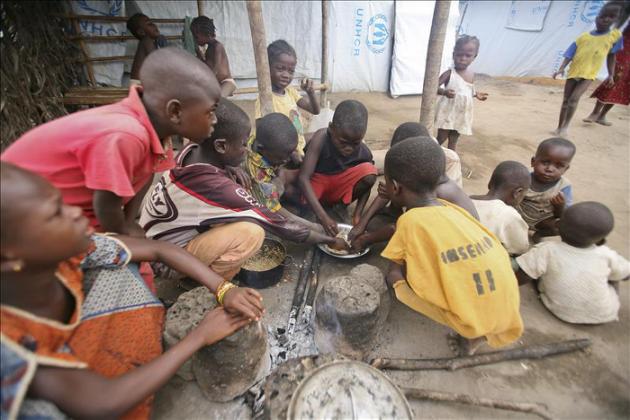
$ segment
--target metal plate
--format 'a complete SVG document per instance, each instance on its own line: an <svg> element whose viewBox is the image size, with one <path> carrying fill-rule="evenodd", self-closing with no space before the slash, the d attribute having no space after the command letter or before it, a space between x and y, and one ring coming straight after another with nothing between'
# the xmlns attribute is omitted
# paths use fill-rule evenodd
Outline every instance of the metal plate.
<svg viewBox="0 0 630 420"><path fill-rule="evenodd" d="M358 258L367 254L370 250L369 246L360 252L355 254L341 255L336 254L329 251L325 244L317 244L318 248L326 254L336 258L343 259L353 259ZM350 230L353 226L348 224L338 223L337 226L340 229L346 229Z"/></svg>
<svg viewBox="0 0 630 420"><path fill-rule="evenodd" d="M314 371L299 384L292 397L287 412L287 420L318 419L412 419L412 411L403 393L392 383L390 379L378 370L364 363L353 361L340 361L324 365Z"/></svg>

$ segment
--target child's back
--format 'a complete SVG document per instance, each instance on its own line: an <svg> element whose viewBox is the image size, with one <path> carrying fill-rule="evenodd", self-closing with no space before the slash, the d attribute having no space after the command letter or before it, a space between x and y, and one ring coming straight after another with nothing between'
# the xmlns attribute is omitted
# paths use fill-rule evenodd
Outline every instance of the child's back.
<svg viewBox="0 0 630 420"><path fill-rule="evenodd" d="M539 278L538 287L541 299L547 308L559 318L567 322L595 324L618 320L619 298L609 280L621 280L630 275L630 263L609 247L593 245L587 248L579 248L560 241L547 241L536 245L527 253L517 258L518 265L531 277Z"/></svg>
<svg viewBox="0 0 630 420"><path fill-rule="evenodd" d="M608 322L616 320L620 304L618 295L610 282L627 279L630 274L630 262L606 246L597 246L612 229L614 223L612 213L604 205L594 202L585 202L577 204L566 210L559 224L562 241L548 241L540 243L525 254L517 258L517 262L523 272L530 277L539 279L538 286L543 304L559 318L567 322L592 324Z"/></svg>
<svg viewBox="0 0 630 420"><path fill-rule="evenodd" d="M519 311L520 300L517 282L507 253L498 240L466 211L436 198L435 188L444 168L444 155L440 147L429 138L411 139L399 143L388 151L385 162L385 173L388 193L395 204L406 207L407 211L398 219L395 233L382 254L393 262L388 279L395 289L397 298L410 307L451 328L468 339L485 337L491 346L501 346L513 342L521 335L523 327Z"/></svg>
<svg viewBox="0 0 630 420"><path fill-rule="evenodd" d="M405 262L407 273L407 282L413 293L423 301L417 309L437 321L450 326L460 334L469 338L486 336L490 345L499 346L511 343L520 336L523 327L520 319L518 286L507 253L496 238L467 212L442 200L442 206L422 207L407 210L398 220L396 232L388 244L382 255L388 259ZM396 294L400 300L412 307L418 302L402 288L400 283L395 286Z"/></svg>
<svg viewBox="0 0 630 420"><path fill-rule="evenodd" d="M488 185L488 193L484 195L470 196L478 213L480 222L490 230L501 242L510 254L522 254L529 248L528 225L514 207L521 203L530 186L530 175L526 167L520 163L513 161L503 161L494 170Z"/></svg>

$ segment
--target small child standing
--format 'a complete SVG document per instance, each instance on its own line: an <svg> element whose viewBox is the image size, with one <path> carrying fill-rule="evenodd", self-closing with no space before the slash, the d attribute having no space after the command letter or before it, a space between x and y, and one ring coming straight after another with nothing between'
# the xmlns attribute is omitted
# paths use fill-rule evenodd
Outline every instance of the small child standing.
<svg viewBox="0 0 630 420"><path fill-rule="evenodd" d="M512 343L522 335L523 325L519 311L520 300L518 286L508 254L495 236L464 210L437 198L436 187L444 171L445 159L441 148L430 138L412 138L400 142L388 151L385 160L386 191L395 204L408 210L397 220L396 232L381 255L391 261L387 282L394 290L397 298L412 309L456 331L450 342L458 353L470 355L486 340L491 347L499 347Z"/></svg>
<svg viewBox="0 0 630 420"><path fill-rule="evenodd" d="M272 87L272 97L273 111L283 114L289 118L297 130L298 136L298 143L294 154L290 157L293 164L299 165L303 159L305 143L304 131L298 107L315 115L319 115L320 109L313 86L313 81L306 78L302 80L300 86L307 94L306 98L301 97L297 90L290 85L293 80L298 58L293 47L284 40L276 40L267 46L268 57ZM261 118L260 98L255 102L255 119Z"/></svg>
<svg viewBox="0 0 630 420"><path fill-rule="evenodd" d="M436 106L435 124L438 129L437 137L438 143L443 144L448 137L448 148L455 151L460 134L472 135L473 109L473 97L484 102L489 94L475 91L473 83L475 74L469 68L478 54L480 44L478 38L473 36L463 35L456 41L453 53L454 66L442 74L439 79L439 86L445 86L445 88L438 88L439 97Z"/></svg>
<svg viewBox="0 0 630 420"><path fill-rule="evenodd" d="M530 228L536 231L538 236L557 236L557 222L565 208L571 205L573 200L571 183L563 176L570 166L571 161L576 152L576 147L571 141L557 137L544 140L539 145L531 163L533 170L531 174L531 185L522 201L516 208Z"/></svg>
<svg viewBox="0 0 630 420"><path fill-rule="evenodd" d="M484 195L470 196L480 216L480 222L490 230L502 243L510 255L520 255L529 249L528 226L514 207L521 203L531 184L530 175L526 167L520 163L513 161L504 161L499 164L493 172L488 185L488 192Z"/></svg>
<svg viewBox="0 0 630 420"><path fill-rule="evenodd" d="M568 126L576 110L580 99L590 84L596 78L605 58L607 63L608 75L607 82L614 83L613 77L615 66L615 55L622 47L621 31L617 28L610 30L613 23L617 21L623 7L621 3L609 2L602 7L596 19L596 30L582 33L570 47L566 50L562 64L553 75L554 80L557 76L563 75L567 65L571 62L565 85L562 106L560 112L558 126L554 134L565 138L568 134Z"/></svg>
<svg viewBox="0 0 630 420"><path fill-rule="evenodd" d="M619 280L628 280L630 273L630 262L603 244L607 235L612 231L614 224L613 215L607 207L597 202L582 202L575 205L565 211L559 223L561 242L549 241L535 245L530 251L516 259L520 269L517 275L522 283L535 279L539 279L537 286L543 303L552 313L565 322L584 324L598 324L618 320L620 302L616 287Z"/></svg>
<svg viewBox="0 0 630 420"><path fill-rule="evenodd" d="M149 17L141 13L136 13L128 19L126 26L129 32L139 41L131 70L130 77L133 83L139 83L140 69L147 55L157 49L162 48L167 46L167 41L165 37L160 34L159 30L155 24Z"/></svg>
<svg viewBox="0 0 630 420"><path fill-rule="evenodd" d="M368 113L364 105L354 100L344 100L337 106L332 121L327 129L320 129L313 136L306 149L305 157L299 173L299 185L306 200L329 235L334 236L338 233L337 224L325 211L321 204L332 206L338 204L347 205L356 200L357 204L352 219L354 224L358 223L377 176L377 170L373 163L372 153L363 141L367 129Z"/></svg>

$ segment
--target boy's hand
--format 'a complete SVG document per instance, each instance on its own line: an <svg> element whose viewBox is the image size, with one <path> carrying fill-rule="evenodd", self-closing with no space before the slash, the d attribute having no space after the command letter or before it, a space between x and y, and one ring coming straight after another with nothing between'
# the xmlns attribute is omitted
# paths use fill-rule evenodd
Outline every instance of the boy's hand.
<svg viewBox="0 0 630 420"><path fill-rule="evenodd" d="M235 287L227 291L223 299L223 306L228 313L243 316L251 320L259 320L264 311L262 303L262 297L256 290L249 288Z"/></svg>
<svg viewBox="0 0 630 420"><path fill-rule="evenodd" d="M313 94L314 92L314 84L312 80L308 78L304 78L301 82L301 89L307 93L308 94Z"/></svg>
<svg viewBox="0 0 630 420"><path fill-rule="evenodd" d="M334 219L330 218L327 214L320 219L321 224L324 228L326 233L330 236L335 236L338 234L338 230L337 223Z"/></svg>
<svg viewBox="0 0 630 420"><path fill-rule="evenodd" d="M249 191L251 191L251 180L249 176L245 172L242 168L238 167L226 166L227 174L232 180L240 185Z"/></svg>
<svg viewBox="0 0 630 420"><path fill-rule="evenodd" d="M202 334L203 334L205 345L211 345L234 333L251 322L251 320L241 315L228 313L223 307L218 307L207 313L195 330Z"/></svg>
<svg viewBox="0 0 630 420"><path fill-rule="evenodd" d="M291 153L290 158L291 163L298 166L301 165L301 164L303 160L303 156L301 156L296 150Z"/></svg>
<svg viewBox="0 0 630 420"><path fill-rule="evenodd" d="M340 251L347 250L349 249L347 242L342 238L335 238L333 242L327 246L329 246L329 248Z"/></svg>
<svg viewBox="0 0 630 420"><path fill-rule="evenodd" d="M476 98L481 101L485 101L487 99L488 95L488 93L481 92L477 92L475 95Z"/></svg>
<svg viewBox="0 0 630 420"><path fill-rule="evenodd" d="M377 188L377 192L379 196L385 199L390 200L390 198L387 192L386 186L384 182L380 181Z"/></svg>
<svg viewBox="0 0 630 420"><path fill-rule="evenodd" d="M454 89L445 89L444 96L446 96L448 98L454 98L456 95L456 93Z"/></svg>
<svg viewBox="0 0 630 420"><path fill-rule="evenodd" d="M348 240L352 241L355 238L363 234L366 228L366 227L362 225L364 224L359 221L350 231L348 234Z"/></svg>
<svg viewBox="0 0 630 420"><path fill-rule="evenodd" d="M368 239L367 234L362 234L351 240L351 249L357 253L361 251L366 248L366 244L367 240Z"/></svg>
<svg viewBox="0 0 630 420"><path fill-rule="evenodd" d="M566 206L566 201L563 193L562 192L558 192L554 197L552 197L550 201L554 208L557 208L562 209Z"/></svg>
<svg viewBox="0 0 630 420"><path fill-rule="evenodd" d="M558 70L557 71L553 73L552 78L555 79L559 76L562 76L564 73L564 69L560 69Z"/></svg>

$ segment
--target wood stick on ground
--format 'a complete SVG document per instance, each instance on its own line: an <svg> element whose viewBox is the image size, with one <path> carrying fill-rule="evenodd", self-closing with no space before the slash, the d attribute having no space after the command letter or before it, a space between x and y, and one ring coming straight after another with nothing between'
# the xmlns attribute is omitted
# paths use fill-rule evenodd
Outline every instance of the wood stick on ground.
<svg viewBox="0 0 630 420"><path fill-rule="evenodd" d="M547 408L544 404L523 402L517 402L474 397L469 395L413 388L400 388L408 399L426 400L457 403L506 410L515 411L534 414L544 419L549 420L553 417L548 413Z"/></svg>
<svg viewBox="0 0 630 420"><path fill-rule="evenodd" d="M306 324L310 324L311 320L311 315L315 297L318 288L319 270L321 259L321 252L316 248L311 269L309 283L304 307L302 311L302 322Z"/></svg>
<svg viewBox="0 0 630 420"><path fill-rule="evenodd" d="M310 274L315 252L315 246L310 247L305 254L304 260L295 289L287 326L287 334L290 335L294 332L300 306L303 300L307 284L307 280Z"/></svg>
<svg viewBox="0 0 630 420"><path fill-rule="evenodd" d="M549 356L571 352L584 349L592 344L589 339L578 339L544 344L540 344L505 350L462 357L435 359L401 359L379 358L371 360L371 366L381 369L402 370L448 370L452 371L457 369L481 365L491 364L503 361L525 359L540 359Z"/></svg>

